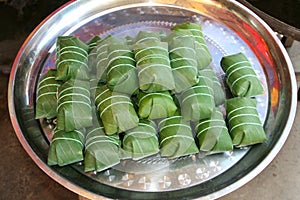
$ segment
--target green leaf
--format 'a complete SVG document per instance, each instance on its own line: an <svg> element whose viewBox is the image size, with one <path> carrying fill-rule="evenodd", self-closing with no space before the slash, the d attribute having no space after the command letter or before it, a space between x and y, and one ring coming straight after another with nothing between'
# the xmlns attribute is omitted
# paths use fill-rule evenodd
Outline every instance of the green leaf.
<svg viewBox="0 0 300 200"><path fill-rule="evenodd" d="M233 150L233 146L232 141L230 136L224 119L220 109L216 107L213 112L211 118L205 119L198 122L195 128L197 132L196 135L198 139L199 143L200 150L203 151L208 152L209 154L222 152L229 151Z"/></svg>
<svg viewBox="0 0 300 200"><path fill-rule="evenodd" d="M98 43L101 39L100 37L96 35L97 36L93 36L89 41L88 40L86 44L88 45L89 49L88 53L92 52L90 51L92 50L96 47Z"/></svg>
<svg viewBox="0 0 300 200"><path fill-rule="evenodd" d="M53 118L57 116L57 91L58 87L62 84L60 81L55 80L56 72L56 70L52 69L50 69L42 78L39 82L37 89L36 110L35 118L37 119L42 118L46 118L48 119Z"/></svg>
<svg viewBox="0 0 300 200"><path fill-rule="evenodd" d="M139 31L139 32L135 38L133 39L133 43L139 43L148 42L146 41L151 42L159 42L160 40L160 34L159 32L145 31Z"/></svg>
<svg viewBox="0 0 300 200"><path fill-rule="evenodd" d="M97 56L96 57L96 78L101 82L106 82L106 78L108 65L108 47L113 44L122 44L126 43L126 40L115 37L111 35L110 35L97 42L97 46L95 47Z"/></svg>
<svg viewBox="0 0 300 200"><path fill-rule="evenodd" d="M216 75L215 71L209 66L199 71L199 76L205 79L208 86L211 90L213 93L214 98L216 107L217 106L222 104L225 102L226 98L225 92L220 81Z"/></svg>
<svg viewBox="0 0 300 200"><path fill-rule="evenodd" d="M198 74L196 54L195 47L195 41L193 37L189 37L191 34L191 32L187 30L179 30L177 31L173 31L168 37L169 51L170 61L174 78L175 84L175 92L178 93L194 85L198 82L197 74Z"/></svg>
<svg viewBox="0 0 300 200"><path fill-rule="evenodd" d="M141 118L144 118L152 120L153 119L165 118L174 115L177 109L172 97L168 91L151 93L145 93L141 91L138 94L138 113Z"/></svg>
<svg viewBox="0 0 300 200"><path fill-rule="evenodd" d="M87 62L88 62L88 53L89 47L75 36L60 36L57 38L56 49L56 70L57 68L56 80L66 81L70 79L78 79L85 80L89 79L88 73L89 69Z"/></svg>
<svg viewBox="0 0 300 200"><path fill-rule="evenodd" d="M121 92L132 95L139 87L138 83L137 70L135 65L135 61L133 52L129 48L127 44L110 44L107 49L108 57L107 83L108 87L113 91L117 92Z"/></svg>
<svg viewBox="0 0 300 200"><path fill-rule="evenodd" d="M139 85L141 90L148 93L151 92L156 92L169 90L173 90L175 87L175 85L169 58L168 47L168 43L155 40L148 40L140 43L136 43L133 47L136 61L136 65L138 70Z"/></svg>
<svg viewBox="0 0 300 200"><path fill-rule="evenodd" d="M57 127L59 130L63 130L67 132L72 131L76 129L80 129L85 127L92 126L93 122L92 121L92 111L90 95L90 82L86 81L70 79L58 88L58 104L57 111L58 109L57 122Z"/></svg>
<svg viewBox="0 0 300 200"><path fill-rule="evenodd" d="M99 126L97 127L92 127L88 129L86 138L85 143L84 172L93 171L102 171L116 165L120 163L119 150L120 143L119 136L117 135L111 135L109 136L105 134L104 129L104 128Z"/></svg>
<svg viewBox="0 0 300 200"><path fill-rule="evenodd" d="M162 157L167 157L171 159L176 158L183 156L194 154L198 153L199 151L194 140L192 130L188 121L187 123L182 117L183 116L173 116L168 118L167 118L160 121L158 125L159 129L159 131L160 153Z"/></svg>
<svg viewBox="0 0 300 200"><path fill-rule="evenodd" d="M107 85L97 87L95 97L95 104L99 113L99 114L104 126L106 134L111 135L116 133L120 133L135 127L138 125L139 119L134 108L129 96L123 93L114 92L108 89Z"/></svg>
<svg viewBox="0 0 300 200"><path fill-rule="evenodd" d="M198 121L202 119L209 118L211 115L215 106L214 98L213 94L211 90L207 84L205 79L203 77L199 77L199 82L194 86L193 86L182 93L180 94L178 98L180 99L181 111L182 116L187 120Z"/></svg>
<svg viewBox="0 0 300 200"><path fill-rule="evenodd" d="M178 30L183 29L188 30L192 33L191 38L192 36L195 40L195 46L196 54L198 65L198 69L202 69L208 66L211 62L212 61L212 57L207 46L202 30L202 28L201 24L198 24L189 22L185 22L185 23L174 25L176 26L172 27L172 30Z"/></svg>
<svg viewBox="0 0 300 200"><path fill-rule="evenodd" d="M266 139L266 135L259 117L257 110L256 103L256 99L244 97L237 97L226 100L225 104L227 115L228 122L229 126L229 131L233 141L233 144L238 147L246 146L264 142Z"/></svg>
<svg viewBox="0 0 300 200"><path fill-rule="evenodd" d="M151 155L157 154L159 151L159 146L155 123L152 121L144 120L140 120L138 126L125 132L125 134L123 140L123 149L131 154L131 158L134 160L138 160Z"/></svg>
<svg viewBox="0 0 300 200"><path fill-rule="evenodd" d="M221 65L226 75L226 82L228 85L230 89L232 94L237 97L248 97L258 95L263 93L264 91L260 81L257 76L252 66L249 61L243 53L236 53L238 54L227 55L229 56L224 56L221 60Z"/></svg>
<svg viewBox="0 0 300 200"><path fill-rule="evenodd" d="M83 142L85 137L83 131L76 130L68 132L62 131L63 130L54 129L54 134L51 142L47 161L48 165L56 165L63 166L81 161L83 160L83 150L84 146Z"/></svg>

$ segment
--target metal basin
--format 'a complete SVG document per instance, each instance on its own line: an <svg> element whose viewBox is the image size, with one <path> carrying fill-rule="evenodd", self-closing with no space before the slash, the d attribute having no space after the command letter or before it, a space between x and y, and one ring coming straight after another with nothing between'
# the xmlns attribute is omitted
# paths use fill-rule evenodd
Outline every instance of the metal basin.
<svg viewBox="0 0 300 200"><path fill-rule="evenodd" d="M113 198L149 199L168 198L180 199L187 198L202 198L213 199L224 195L238 188L249 181L262 171L273 159L281 148L289 134L295 116L297 101L297 93L296 80L291 62L286 51L272 30L258 17L244 6L235 1L215 0L166 1L161 0L153 1L140 0L136 1L102 1L91 0L87 1L76 1L66 4L43 21L29 36L19 51L14 63L11 73L8 92L10 117L17 136L27 153L42 170L57 182L74 192L91 199L104 197ZM241 51L245 53L253 65L265 89L265 93L257 97L258 101L258 108L268 139L265 143L242 149L236 149L230 153L211 156L204 156L199 155L181 159L172 162L159 158L152 158L138 162L123 162L118 166L100 173L84 173L80 163L63 167L50 167L46 164L51 132L51 128L42 120L34 120L34 112L37 83L40 77L50 68L54 68L55 58L55 47L56 37L60 35L76 35L85 42L94 35L104 36L110 34L120 37L133 36L140 30L168 31L173 24L189 21L201 23L209 48L213 55L212 65L221 80L225 77L218 63L223 55Z"/></svg>

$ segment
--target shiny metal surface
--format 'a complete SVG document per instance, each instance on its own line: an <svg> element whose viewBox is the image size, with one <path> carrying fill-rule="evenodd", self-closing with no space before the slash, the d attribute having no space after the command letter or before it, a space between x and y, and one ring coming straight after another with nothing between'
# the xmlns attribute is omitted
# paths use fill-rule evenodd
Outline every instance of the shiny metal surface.
<svg viewBox="0 0 300 200"><path fill-rule="evenodd" d="M270 28L260 19L242 5L234 1L150 1L110 1L102 2L90 0L73 2L63 7L45 20L27 39L20 50L15 60L10 79L9 88L9 107L11 119L17 135L24 148L39 167L52 178L69 189L83 196L90 198L104 197L115 198L151 199L172 197L181 198L216 198L226 194L238 188L250 180L266 167L276 155L287 138L294 119L296 107L296 82L291 62L285 50ZM111 170L98 174L83 174L80 164L64 167L49 167L46 163L49 144L46 136L52 131L41 122L34 119L35 89L39 76L54 65L54 45L57 36L73 34L86 41L93 35L115 34L120 37L134 34L141 29L167 31L172 24L186 21L193 21L202 23L208 45L213 54L214 60L212 65L218 72L220 79L222 75L219 65L219 61L222 55L238 51L242 51L247 54L266 90L265 94L258 97L259 103L259 112L268 136L268 141L260 145L256 145L248 149L236 150L228 155L206 156L194 156L182 159L172 163L159 159L158 161L154 158L136 163L125 163Z"/></svg>

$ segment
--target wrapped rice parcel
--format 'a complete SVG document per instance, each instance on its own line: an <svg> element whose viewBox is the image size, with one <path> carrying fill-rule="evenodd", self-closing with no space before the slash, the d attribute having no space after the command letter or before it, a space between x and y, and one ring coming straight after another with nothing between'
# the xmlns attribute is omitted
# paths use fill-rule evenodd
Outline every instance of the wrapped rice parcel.
<svg viewBox="0 0 300 200"><path fill-rule="evenodd" d="M188 88L194 85L199 81L197 76L198 72L197 65L197 61L195 47L195 41L193 37L189 36L193 34L187 30L178 30L173 32L168 36L169 52L170 60L173 74L175 83L175 93L179 93Z"/></svg>
<svg viewBox="0 0 300 200"><path fill-rule="evenodd" d="M174 115L177 110L177 107L174 102L172 97L168 91L151 93L145 93L141 91L138 94L138 113L140 117L141 118L148 119L153 120L151 119L156 119L169 117Z"/></svg>
<svg viewBox="0 0 300 200"><path fill-rule="evenodd" d="M86 44L88 45L89 49L88 53L92 52L90 51L93 50L97 45L98 41L102 40L101 39L101 37L100 37L96 35L97 36L93 36Z"/></svg>
<svg viewBox="0 0 300 200"><path fill-rule="evenodd" d="M132 95L139 87L138 83L139 83L137 75L137 68L136 70L134 55L127 44L119 44L113 43L115 44L110 44L107 48L108 57L107 72L107 84L110 90L117 92L121 92Z"/></svg>
<svg viewBox="0 0 300 200"><path fill-rule="evenodd" d="M126 40L115 37L111 35L110 35L106 37L98 41L97 40L97 45L93 51L96 51L97 56L96 57L96 77L99 81L104 83L106 82L106 78L108 65L108 47L113 44L122 44L126 43Z"/></svg>
<svg viewBox="0 0 300 200"><path fill-rule="evenodd" d="M233 150L233 146L232 141L227 128L223 115L220 109L216 107L213 112L210 118L202 120L200 120L197 124L195 128L197 132L196 136L198 139L199 143L199 147L201 151L207 152L210 154L224 152Z"/></svg>
<svg viewBox="0 0 300 200"><path fill-rule="evenodd" d="M138 126L125 132L122 143L123 143L123 150L129 152L133 160L138 160L158 153L159 151L159 145L156 128L156 124L152 121L141 119L138 125Z"/></svg>
<svg viewBox="0 0 300 200"><path fill-rule="evenodd" d="M211 89L212 90L216 106L220 105L224 103L226 99L226 95L224 90L214 70L209 66L199 71L199 76L204 78L205 79L207 84Z"/></svg>
<svg viewBox="0 0 300 200"><path fill-rule="evenodd" d="M132 43L138 43L136 44L149 41L151 42L152 41L160 42L161 41L160 37L160 33L159 32L145 31L139 31L139 32L136 37L132 39Z"/></svg>
<svg viewBox="0 0 300 200"><path fill-rule="evenodd" d="M90 95L90 82L86 81L70 79L58 88L58 105L57 109L58 113L57 118L57 130L63 130L67 132L87 127L92 126L93 122L92 121L92 111Z"/></svg>
<svg viewBox="0 0 300 200"><path fill-rule="evenodd" d="M199 151L194 139L191 127L190 128L190 123L185 120L180 116L177 115L161 120L158 125L159 131L159 135L160 153L162 157L167 157L171 159L198 153Z"/></svg>
<svg viewBox="0 0 300 200"><path fill-rule="evenodd" d="M88 61L88 56L89 46L76 37L74 36L58 36L56 44L56 70L57 68L56 80L66 81L70 79L78 79L85 80L89 79L89 68L87 63Z"/></svg>
<svg viewBox="0 0 300 200"><path fill-rule="evenodd" d="M60 81L55 80L56 74L56 70L54 69L50 69L42 78L39 82L38 84L37 91L36 108L35 117L37 119L42 118L46 118L48 119L53 118L57 116L57 93L58 87L63 83Z"/></svg>
<svg viewBox="0 0 300 200"><path fill-rule="evenodd" d="M252 98L242 97L236 97L227 100L225 104L227 114L227 118L229 126L229 131L234 145L238 147L246 146L264 142L267 138L264 129L257 111L256 103L256 99Z"/></svg>
<svg viewBox="0 0 300 200"><path fill-rule="evenodd" d="M264 90L258 77L249 61L243 53L236 53L238 54L234 54L226 56L221 59L221 65L226 75L226 82L228 85L234 97L249 97L261 94L265 91Z"/></svg>
<svg viewBox="0 0 300 200"><path fill-rule="evenodd" d="M85 172L92 171L98 171L96 172L102 171L116 165L120 163L120 158L119 149L121 144L120 142L119 135L116 134L112 135L106 135L104 131L104 127L99 126L96 126L88 128L85 143L84 169Z"/></svg>
<svg viewBox="0 0 300 200"><path fill-rule="evenodd" d="M195 85L181 93L179 97L179 101L181 106L181 113L184 119L188 120L197 121L208 118L210 118L212 113L215 106L215 103L213 94L210 87L207 85L206 81L203 77L199 77L199 82Z"/></svg>
<svg viewBox="0 0 300 200"><path fill-rule="evenodd" d="M98 42L102 39L98 36L94 36L94 37L90 39L87 43L88 47L89 45L88 58L88 63L87 63L89 67L89 77L96 78L97 60L97 49L96 49Z"/></svg>
<svg viewBox="0 0 300 200"><path fill-rule="evenodd" d="M89 77L94 79L98 79L97 76L97 49L95 48L93 48L90 52L88 56L88 65L90 69Z"/></svg>
<svg viewBox="0 0 300 200"><path fill-rule="evenodd" d="M123 132L138 126L139 119L132 103L129 95L122 93L114 92L110 90L106 85L96 88L95 103L104 127L106 135L111 135Z"/></svg>
<svg viewBox="0 0 300 200"><path fill-rule="evenodd" d="M48 153L48 157L47 164L50 165L56 165L63 166L81 161L83 160L83 155L84 141L85 135L84 131L80 130L75 130L68 132L62 131L64 130L59 130L55 128L54 130L54 134L52 140L50 144L50 148Z"/></svg>
<svg viewBox="0 0 300 200"><path fill-rule="evenodd" d="M201 24L198 24L189 22L185 22L185 23L174 25L176 26L172 27L172 30L177 30L184 29L189 30L192 34L192 36L195 40L195 46L196 54L198 65L198 69L202 69L206 67L211 63L212 59L212 57L207 46L202 30L202 28Z"/></svg>
<svg viewBox="0 0 300 200"><path fill-rule="evenodd" d="M139 86L140 90L148 93L153 92L157 92L169 90L174 90L175 86L172 70L170 64L168 48L168 43L159 41L155 39L151 40L147 39L147 40L139 43L135 43L133 47L136 61L136 65L138 70Z"/></svg>

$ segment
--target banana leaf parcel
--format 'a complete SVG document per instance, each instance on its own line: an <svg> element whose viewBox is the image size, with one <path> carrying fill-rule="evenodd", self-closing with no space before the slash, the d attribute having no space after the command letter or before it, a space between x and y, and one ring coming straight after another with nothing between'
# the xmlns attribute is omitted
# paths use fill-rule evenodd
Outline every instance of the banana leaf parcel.
<svg viewBox="0 0 300 200"><path fill-rule="evenodd" d="M56 44L56 70L57 68L56 80L66 81L70 79L78 79L85 80L89 79L89 68L87 63L88 61L88 56L89 46L76 37L74 36L58 36Z"/></svg>
<svg viewBox="0 0 300 200"><path fill-rule="evenodd" d="M177 110L177 106L175 104L172 97L168 91L151 93L145 93L141 91L138 94L138 113L140 117L141 118L153 120L154 119L164 118L169 117L174 115Z"/></svg>
<svg viewBox="0 0 300 200"><path fill-rule="evenodd" d="M136 36L136 37L132 39L132 43L138 43L136 44L149 41L152 42L150 41L155 41L159 42L161 41L160 37L160 33L159 32L145 31L139 31L139 32Z"/></svg>
<svg viewBox="0 0 300 200"><path fill-rule="evenodd" d="M172 30L177 30L184 29L189 30L192 34L192 36L195 40L195 46L197 61L198 65L198 69L202 69L208 66L211 62L212 61L212 57L209 50L205 40L204 35L202 31L202 28L201 24L192 23L190 22L185 22L187 23L178 24L173 27L172 26Z"/></svg>
<svg viewBox="0 0 300 200"><path fill-rule="evenodd" d="M48 157L47 164L50 165L56 165L63 166L81 161L83 160L83 155L84 143L85 133L81 130L75 130L68 132L62 131L64 130L59 130L55 128L54 130L54 134L50 144L50 148L48 153Z"/></svg>
<svg viewBox="0 0 300 200"><path fill-rule="evenodd" d="M203 77L206 81L207 84L211 89L213 93L216 107L217 106L220 105L224 103L226 99L226 95L221 83L216 75L215 71L209 66L199 71L199 76Z"/></svg>
<svg viewBox="0 0 300 200"><path fill-rule="evenodd" d="M227 114L227 118L229 126L229 131L234 145L238 147L246 146L264 142L266 139L266 135L264 129L257 111L256 103L256 99L252 98L242 97L237 97L226 100L225 105Z"/></svg>
<svg viewBox="0 0 300 200"><path fill-rule="evenodd" d="M98 127L92 127L88 128L85 142L84 171L86 172L91 171L95 171L99 172L116 165L120 163L120 157L119 153L120 143L119 135L106 135L104 131L104 127L96 126Z"/></svg>
<svg viewBox="0 0 300 200"><path fill-rule="evenodd" d="M70 79L58 88L58 104L57 111L58 109L57 122L57 129L67 132L87 127L92 126L93 123L92 118L92 111L90 95L90 82L86 81Z"/></svg>
<svg viewBox="0 0 300 200"><path fill-rule="evenodd" d="M97 36L93 36L86 44L88 45L89 49L88 53L90 53L97 45L99 40L100 42L101 38L102 37L100 37L96 35Z"/></svg>
<svg viewBox="0 0 300 200"><path fill-rule="evenodd" d="M127 44L123 43L124 44L119 44L113 43L115 44L110 44L107 48L108 57L107 72L107 84L110 90L117 92L121 92L129 94L133 94L139 87L139 83L137 75L137 68L136 70L134 55Z"/></svg>
<svg viewBox="0 0 300 200"><path fill-rule="evenodd" d="M89 45L88 58L88 64L90 73L89 74L90 77L96 78L97 68L97 46L99 41L101 41L101 38L98 36L93 36L87 43L88 47Z"/></svg>
<svg viewBox="0 0 300 200"><path fill-rule="evenodd" d="M203 119L210 118L212 113L215 106L215 103L213 94L211 90L207 84L205 79L203 77L199 77L199 82L195 85L181 93L179 97L178 97L180 102L181 108L181 113L183 117L187 120L198 121Z"/></svg>
<svg viewBox="0 0 300 200"><path fill-rule="evenodd" d="M159 131L159 135L160 153L162 157L166 157L170 159L177 158L183 156L194 154L198 153L199 151L194 139L190 123L183 119L182 116L174 116L161 120L158 125Z"/></svg>
<svg viewBox="0 0 300 200"><path fill-rule="evenodd" d="M193 34L188 30L178 30L173 32L168 36L169 52L170 60L173 74L175 83L175 93L179 93L188 88L194 85L198 82L198 74L197 63L195 47L195 41L193 37L189 36Z"/></svg>
<svg viewBox="0 0 300 200"><path fill-rule="evenodd" d="M108 65L108 47L112 44L122 44L126 43L126 40L115 37L111 35L108 36L98 41L94 51L96 51L97 56L96 57L96 78L100 81L104 83L106 82L107 71Z"/></svg>
<svg viewBox="0 0 300 200"><path fill-rule="evenodd" d="M195 130L197 131L196 135L198 139L199 145L200 150L208 153L209 154L224 152L233 150L233 146L232 141L227 128L223 115L220 109L221 108L216 107L210 118L202 120L196 125Z"/></svg>
<svg viewBox="0 0 300 200"><path fill-rule="evenodd" d="M174 80L170 63L168 48L168 43L159 41L155 39L147 39L147 40L133 45L134 52L135 56L138 73L139 83L139 88L143 91L148 93L152 92L156 92L170 90L174 90L175 86Z"/></svg>
<svg viewBox="0 0 300 200"><path fill-rule="evenodd" d="M36 113L35 118L37 119L42 118L46 118L48 119L53 118L57 116L57 91L58 87L63 83L60 81L55 80L56 74L56 70L54 69L50 69L42 78L39 82L38 85L37 90L36 109Z"/></svg>
<svg viewBox="0 0 300 200"><path fill-rule="evenodd" d="M158 153L159 151L159 145L156 128L156 124L152 121L146 120L140 120L138 126L125 132L122 143L123 143L123 150L129 152L133 160L138 160Z"/></svg>
<svg viewBox="0 0 300 200"><path fill-rule="evenodd" d="M265 91L264 90L258 77L249 61L243 53L236 53L238 54L227 55L229 56L224 56L221 60L221 65L226 75L226 82L230 89L233 96L238 97L249 97L261 94Z"/></svg>
<svg viewBox="0 0 300 200"><path fill-rule="evenodd" d="M110 135L123 132L135 127L138 126L139 119L132 103L129 95L122 93L114 92L110 90L106 85L97 87L95 97L95 103L104 127L106 135Z"/></svg>

